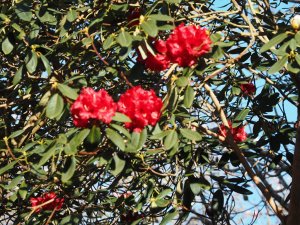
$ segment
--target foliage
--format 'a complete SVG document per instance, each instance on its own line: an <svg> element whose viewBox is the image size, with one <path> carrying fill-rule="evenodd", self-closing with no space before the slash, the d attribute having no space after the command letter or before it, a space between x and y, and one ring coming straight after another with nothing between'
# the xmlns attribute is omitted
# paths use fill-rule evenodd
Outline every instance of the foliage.
<svg viewBox="0 0 300 225"><path fill-rule="evenodd" d="M292 10L274 10L284 4L279 1L272 2L254 0L245 5L244 1L228 1L148 0L138 1L42 0L38 1L18 0L1 2L0 21L1 64L0 69L0 180L0 219L2 223L49 224L145 224L156 223L167 224L170 220L188 223L194 216L204 224L231 224L243 203L251 205L250 198L254 196L254 180L259 177L261 181L259 188L262 194L259 206L269 207L265 197L273 198L280 210L269 204L281 221L288 211L288 192L276 189L271 183L277 182L284 190L289 185L295 140L294 118L288 112L298 105L297 75L300 69L300 32L290 27L289 20L299 8ZM139 85L148 90L152 89L163 101L162 117L155 126L148 126L139 132L133 132L123 124L129 121L125 115L117 113L110 124L100 123L83 128L75 128L69 109L84 87L90 87L96 90L105 89L116 103L127 89ZM173 63L167 70L159 72L148 70L138 56L144 59L151 54L155 55L153 41L158 39L165 40L180 23L200 25L209 31L212 42L211 51L197 59L197 64L184 68ZM37 213L30 205L30 198L52 192L64 200L61 210L41 210ZM234 129L245 126L248 139L236 144L226 121L231 121ZM241 91L241 84L255 83L256 90ZM219 126L228 131L227 135L220 135ZM241 203L233 204L242 196Z"/></svg>

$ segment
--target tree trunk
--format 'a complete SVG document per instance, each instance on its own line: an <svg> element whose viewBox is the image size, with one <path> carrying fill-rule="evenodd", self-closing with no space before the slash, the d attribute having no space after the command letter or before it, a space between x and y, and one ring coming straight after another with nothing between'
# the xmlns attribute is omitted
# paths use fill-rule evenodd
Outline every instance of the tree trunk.
<svg viewBox="0 0 300 225"><path fill-rule="evenodd" d="M300 225L300 105L298 105L297 109L297 121L295 125L296 129L296 140L292 169L292 185L290 193L290 197L289 214L287 220L287 225ZM298 93L298 104L300 103L300 93ZM296 86L298 87L298 91L299 91L298 82L296 82Z"/></svg>

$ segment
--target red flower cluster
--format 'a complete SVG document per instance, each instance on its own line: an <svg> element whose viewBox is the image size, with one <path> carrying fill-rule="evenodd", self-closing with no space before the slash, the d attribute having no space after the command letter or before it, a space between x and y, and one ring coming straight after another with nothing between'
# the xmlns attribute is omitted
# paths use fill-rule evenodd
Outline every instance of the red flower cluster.
<svg viewBox="0 0 300 225"><path fill-rule="evenodd" d="M169 67L169 63L176 63L180 66L185 67L194 65L199 57L210 51L211 40L206 29L195 25L187 25L181 24L175 28L173 32L166 41L159 40L153 45L157 53L156 56L150 54L145 61L146 67L152 70L157 71L161 71L166 69Z"/></svg>
<svg viewBox="0 0 300 225"><path fill-rule="evenodd" d="M44 210L60 210L63 204L64 200L64 198L57 198L56 194L53 192L48 192L50 193L46 193L41 197L35 197L37 198L32 197L30 198L31 206L31 207L35 207L45 203L51 200L53 200L37 209L36 210L35 212L39 212L41 209L42 208Z"/></svg>
<svg viewBox="0 0 300 225"><path fill-rule="evenodd" d="M112 118L115 114L117 107L116 103L115 103L110 95L103 89L102 89L97 92L90 88L83 88L80 94L76 100L72 105L70 110L72 115L75 126L80 127L86 127L90 119L94 119L99 120L107 124L111 122Z"/></svg>
<svg viewBox="0 0 300 225"><path fill-rule="evenodd" d="M233 128L232 127L232 123L229 121L228 121L231 133L232 133L233 137L236 142L241 142L246 140L247 138L247 133L245 131L244 127L242 126L237 127ZM222 124L219 131L220 135L226 138L227 134L225 125Z"/></svg>
<svg viewBox="0 0 300 225"><path fill-rule="evenodd" d="M169 37L166 42L167 47L168 51L168 56L172 62L174 62L183 67L190 66L194 65L199 57L210 51L210 47L211 41L209 36L207 30L195 25L191 25L185 26L182 24L177 27Z"/></svg>
<svg viewBox="0 0 300 225"><path fill-rule="evenodd" d="M240 88L243 93L243 95L251 96L252 95L255 93L256 89L255 85L252 83L245 83L247 84L242 84L241 83Z"/></svg>
<svg viewBox="0 0 300 225"><path fill-rule="evenodd" d="M156 51L157 52L155 56L150 53L148 53L148 55L145 61L144 61L146 68L147 68L153 71L161 71L165 70L169 67L170 63L170 61L168 57L167 58L167 53L166 42L165 42L161 40L157 40L154 44L154 47Z"/></svg>
<svg viewBox="0 0 300 225"><path fill-rule="evenodd" d="M123 94L120 97L118 104L118 111L128 116L132 121L125 123L125 127L131 129L136 132L141 132L145 126L150 125L154 126L158 121L161 115L161 111L163 104L161 99L157 97L153 90L147 91L142 89L139 85L128 90Z"/></svg>

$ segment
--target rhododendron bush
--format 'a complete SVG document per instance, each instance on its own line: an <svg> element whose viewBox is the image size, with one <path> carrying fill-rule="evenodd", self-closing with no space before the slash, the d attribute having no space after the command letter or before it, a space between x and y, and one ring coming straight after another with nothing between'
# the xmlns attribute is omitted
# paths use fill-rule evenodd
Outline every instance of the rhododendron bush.
<svg viewBox="0 0 300 225"><path fill-rule="evenodd" d="M0 178L0 224L231 224L280 224L299 225L300 152L299 99L300 45L299 16L294 18L300 7L284 1L253 0L199 1L172 0L158 1L89 1L20 0L1 2L0 7Z"/></svg>

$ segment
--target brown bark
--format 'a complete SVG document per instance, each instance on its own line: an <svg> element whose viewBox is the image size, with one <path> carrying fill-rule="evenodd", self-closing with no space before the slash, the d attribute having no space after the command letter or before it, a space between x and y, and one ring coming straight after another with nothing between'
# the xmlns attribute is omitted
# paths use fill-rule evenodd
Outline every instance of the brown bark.
<svg viewBox="0 0 300 225"><path fill-rule="evenodd" d="M290 200L289 213L287 223L287 225L300 225L300 120L299 122L300 116L300 110L298 107L298 121L296 126L297 128L296 138L296 142L294 156L292 168L292 186L290 194Z"/></svg>

